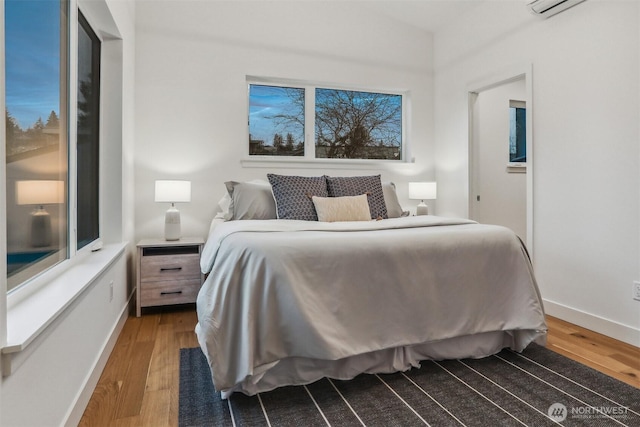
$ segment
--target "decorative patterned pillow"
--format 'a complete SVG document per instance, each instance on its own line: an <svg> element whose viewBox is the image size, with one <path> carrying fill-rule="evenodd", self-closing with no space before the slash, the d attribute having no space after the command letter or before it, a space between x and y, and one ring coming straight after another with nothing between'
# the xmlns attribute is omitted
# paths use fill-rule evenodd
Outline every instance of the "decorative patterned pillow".
<svg viewBox="0 0 640 427"><path fill-rule="evenodd" d="M300 220L317 221L318 219L314 205L311 196L328 197L327 184L324 176L318 177L287 176L285 175L267 174L268 179L271 184L273 196L275 200L276 210L278 219L291 219Z"/></svg>
<svg viewBox="0 0 640 427"><path fill-rule="evenodd" d="M369 206L366 193L358 196L330 197L323 197L313 196L312 200L316 210L319 221L325 222L348 221L371 221Z"/></svg>
<svg viewBox="0 0 640 427"><path fill-rule="evenodd" d="M276 208L272 193L270 184L263 180L256 180L252 181L244 182L229 181L224 183L231 199L229 206L229 220L235 220L266 219L276 219Z"/></svg>
<svg viewBox="0 0 640 427"><path fill-rule="evenodd" d="M388 218L387 210L381 182L380 175L372 176L338 177L326 176L328 193L330 197L356 196L367 193L371 219L381 218L385 219Z"/></svg>

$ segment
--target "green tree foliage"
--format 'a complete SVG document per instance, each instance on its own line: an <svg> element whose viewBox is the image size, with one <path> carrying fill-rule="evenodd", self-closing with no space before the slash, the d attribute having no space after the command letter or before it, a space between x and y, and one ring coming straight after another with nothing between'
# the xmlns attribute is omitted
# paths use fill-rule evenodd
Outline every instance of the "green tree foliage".
<svg viewBox="0 0 640 427"><path fill-rule="evenodd" d="M91 122L92 118L91 114L92 110L91 106L93 102L92 79L90 74L88 78L79 82L79 87L78 108L77 112L78 116L78 134L81 135L87 134L91 128Z"/></svg>
<svg viewBox="0 0 640 427"><path fill-rule="evenodd" d="M41 132L45 127L45 125L41 117L39 117L31 129L32 129L36 132Z"/></svg>
<svg viewBox="0 0 640 427"><path fill-rule="evenodd" d="M277 153L281 153L284 149L283 138L281 134L275 133L273 139L273 146Z"/></svg>
<svg viewBox="0 0 640 427"><path fill-rule="evenodd" d="M52 110L50 113L46 123L45 128L50 129L58 129L59 127L59 119L56 113Z"/></svg>
<svg viewBox="0 0 640 427"><path fill-rule="evenodd" d="M294 138L292 134L287 132L285 146L285 150L291 152L294 150Z"/></svg>
<svg viewBox="0 0 640 427"><path fill-rule="evenodd" d="M6 123L6 151L7 161L12 161L14 155L26 153L45 147L59 144L59 136L58 132L59 124L59 120L57 114L53 111L50 112L46 125L40 116L31 126L25 130L21 128L16 120L7 109L5 117Z"/></svg>
<svg viewBox="0 0 640 427"><path fill-rule="evenodd" d="M11 147L15 146L17 140L21 132L21 130L17 122L14 117L13 118L7 109L5 116L6 130L6 145L7 153L10 153Z"/></svg>

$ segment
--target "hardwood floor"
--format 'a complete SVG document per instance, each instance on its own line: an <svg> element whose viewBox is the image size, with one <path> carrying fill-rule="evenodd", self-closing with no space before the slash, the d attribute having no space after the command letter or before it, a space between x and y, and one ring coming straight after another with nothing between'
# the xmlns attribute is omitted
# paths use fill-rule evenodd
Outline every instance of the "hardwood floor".
<svg viewBox="0 0 640 427"><path fill-rule="evenodd" d="M197 321L193 305L181 309L148 313L139 318L129 317L112 353L80 423L81 426L177 426L178 420L179 349L199 346L193 330ZM552 317L548 317L548 348L634 386L640 388L640 349Z"/></svg>
<svg viewBox="0 0 640 427"><path fill-rule="evenodd" d="M179 354L179 349L199 346L194 331L197 320L194 305L171 311L157 311L138 317L129 317L126 322L80 422L79 426L176 426L178 422Z"/></svg>
<svg viewBox="0 0 640 427"><path fill-rule="evenodd" d="M548 333L547 348L636 387L640 389L640 349L628 344L550 316L547 316Z"/></svg>

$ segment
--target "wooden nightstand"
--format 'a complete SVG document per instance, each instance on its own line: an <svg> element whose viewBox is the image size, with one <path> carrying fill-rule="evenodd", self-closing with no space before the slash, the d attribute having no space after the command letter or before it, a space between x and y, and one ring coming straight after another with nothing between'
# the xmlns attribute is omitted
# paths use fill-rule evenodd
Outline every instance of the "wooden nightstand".
<svg viewBox="0 0 640 427"><path fill-rule="evenodd" d="M137 245L137 267L136 300L137 316L140 317L142 307L146 307L190 303L195 302L204 277L200 270L200 258L204 240L200 238L182 238L176 241L167 241L163 239L143 239Z"/></svg>

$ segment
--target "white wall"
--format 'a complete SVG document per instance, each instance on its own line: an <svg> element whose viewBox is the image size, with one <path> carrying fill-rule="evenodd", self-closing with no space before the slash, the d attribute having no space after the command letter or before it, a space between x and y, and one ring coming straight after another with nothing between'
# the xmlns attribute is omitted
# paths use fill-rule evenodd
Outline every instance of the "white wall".
<svg viewBox="0 0 640 427"><path fill-rule="evenodd" d="M468 212L468 137L466 92L469 85L523 64L533 64L534 246L534 264L546 309L550 313L633 344L640 345L640 302L631 300L631 284L640 274L640 223L639 88L639 2L590 0L546 20L530 16L522 2L492 2L461 20L460 25L436 35L434 42L437 175L440 189L438 203L440 214L466 216Z"/></svg>
<svg viewBox="0 0 640 427"><path fill-rule="evenodd" d="M102 354L106 347L107 356L111 349L108 344L130 296L126 292L126 259L121 255L116 264L97 279L71 306L66 313L58 318L33 342L20 355L21 363L10 375L3 378L1 388L2 410L0 416L0 424L4 426L57 426L65 424L71 416L70 425L76 425L95 386L91 379L95 366L99 366L98 376L102 369ZM114 288L113 300L109 302L111 282ZM76 400L81 400L83 405L75 411ZM88 393L81 395L87 383L90 383Z"/></svg>
<svg viewBox="0 0 640 427"><path fill-rule="evenodd" d="M162 236L164 213L169 206L153 202L154 180L166 178L188 179L192 181L192 203L178 205L181 212L183 235L205 235L219 199L224 195L223 181L265 178L267 172L310 175L320 174L347 175L379 173L380 169L348 169L262 168L242 167L241 161L248 150L246 75L304 80L379 89L410 91L412 117L409 136L415 163L382 170L382 179L396 181L402 202L409 208L418 204L406 200L408 180L434 179L432 66L431 37L426 33L371 16L352 2L232 2L186 1L136 1L136 111L135 182L136 238Z"/></svg>

